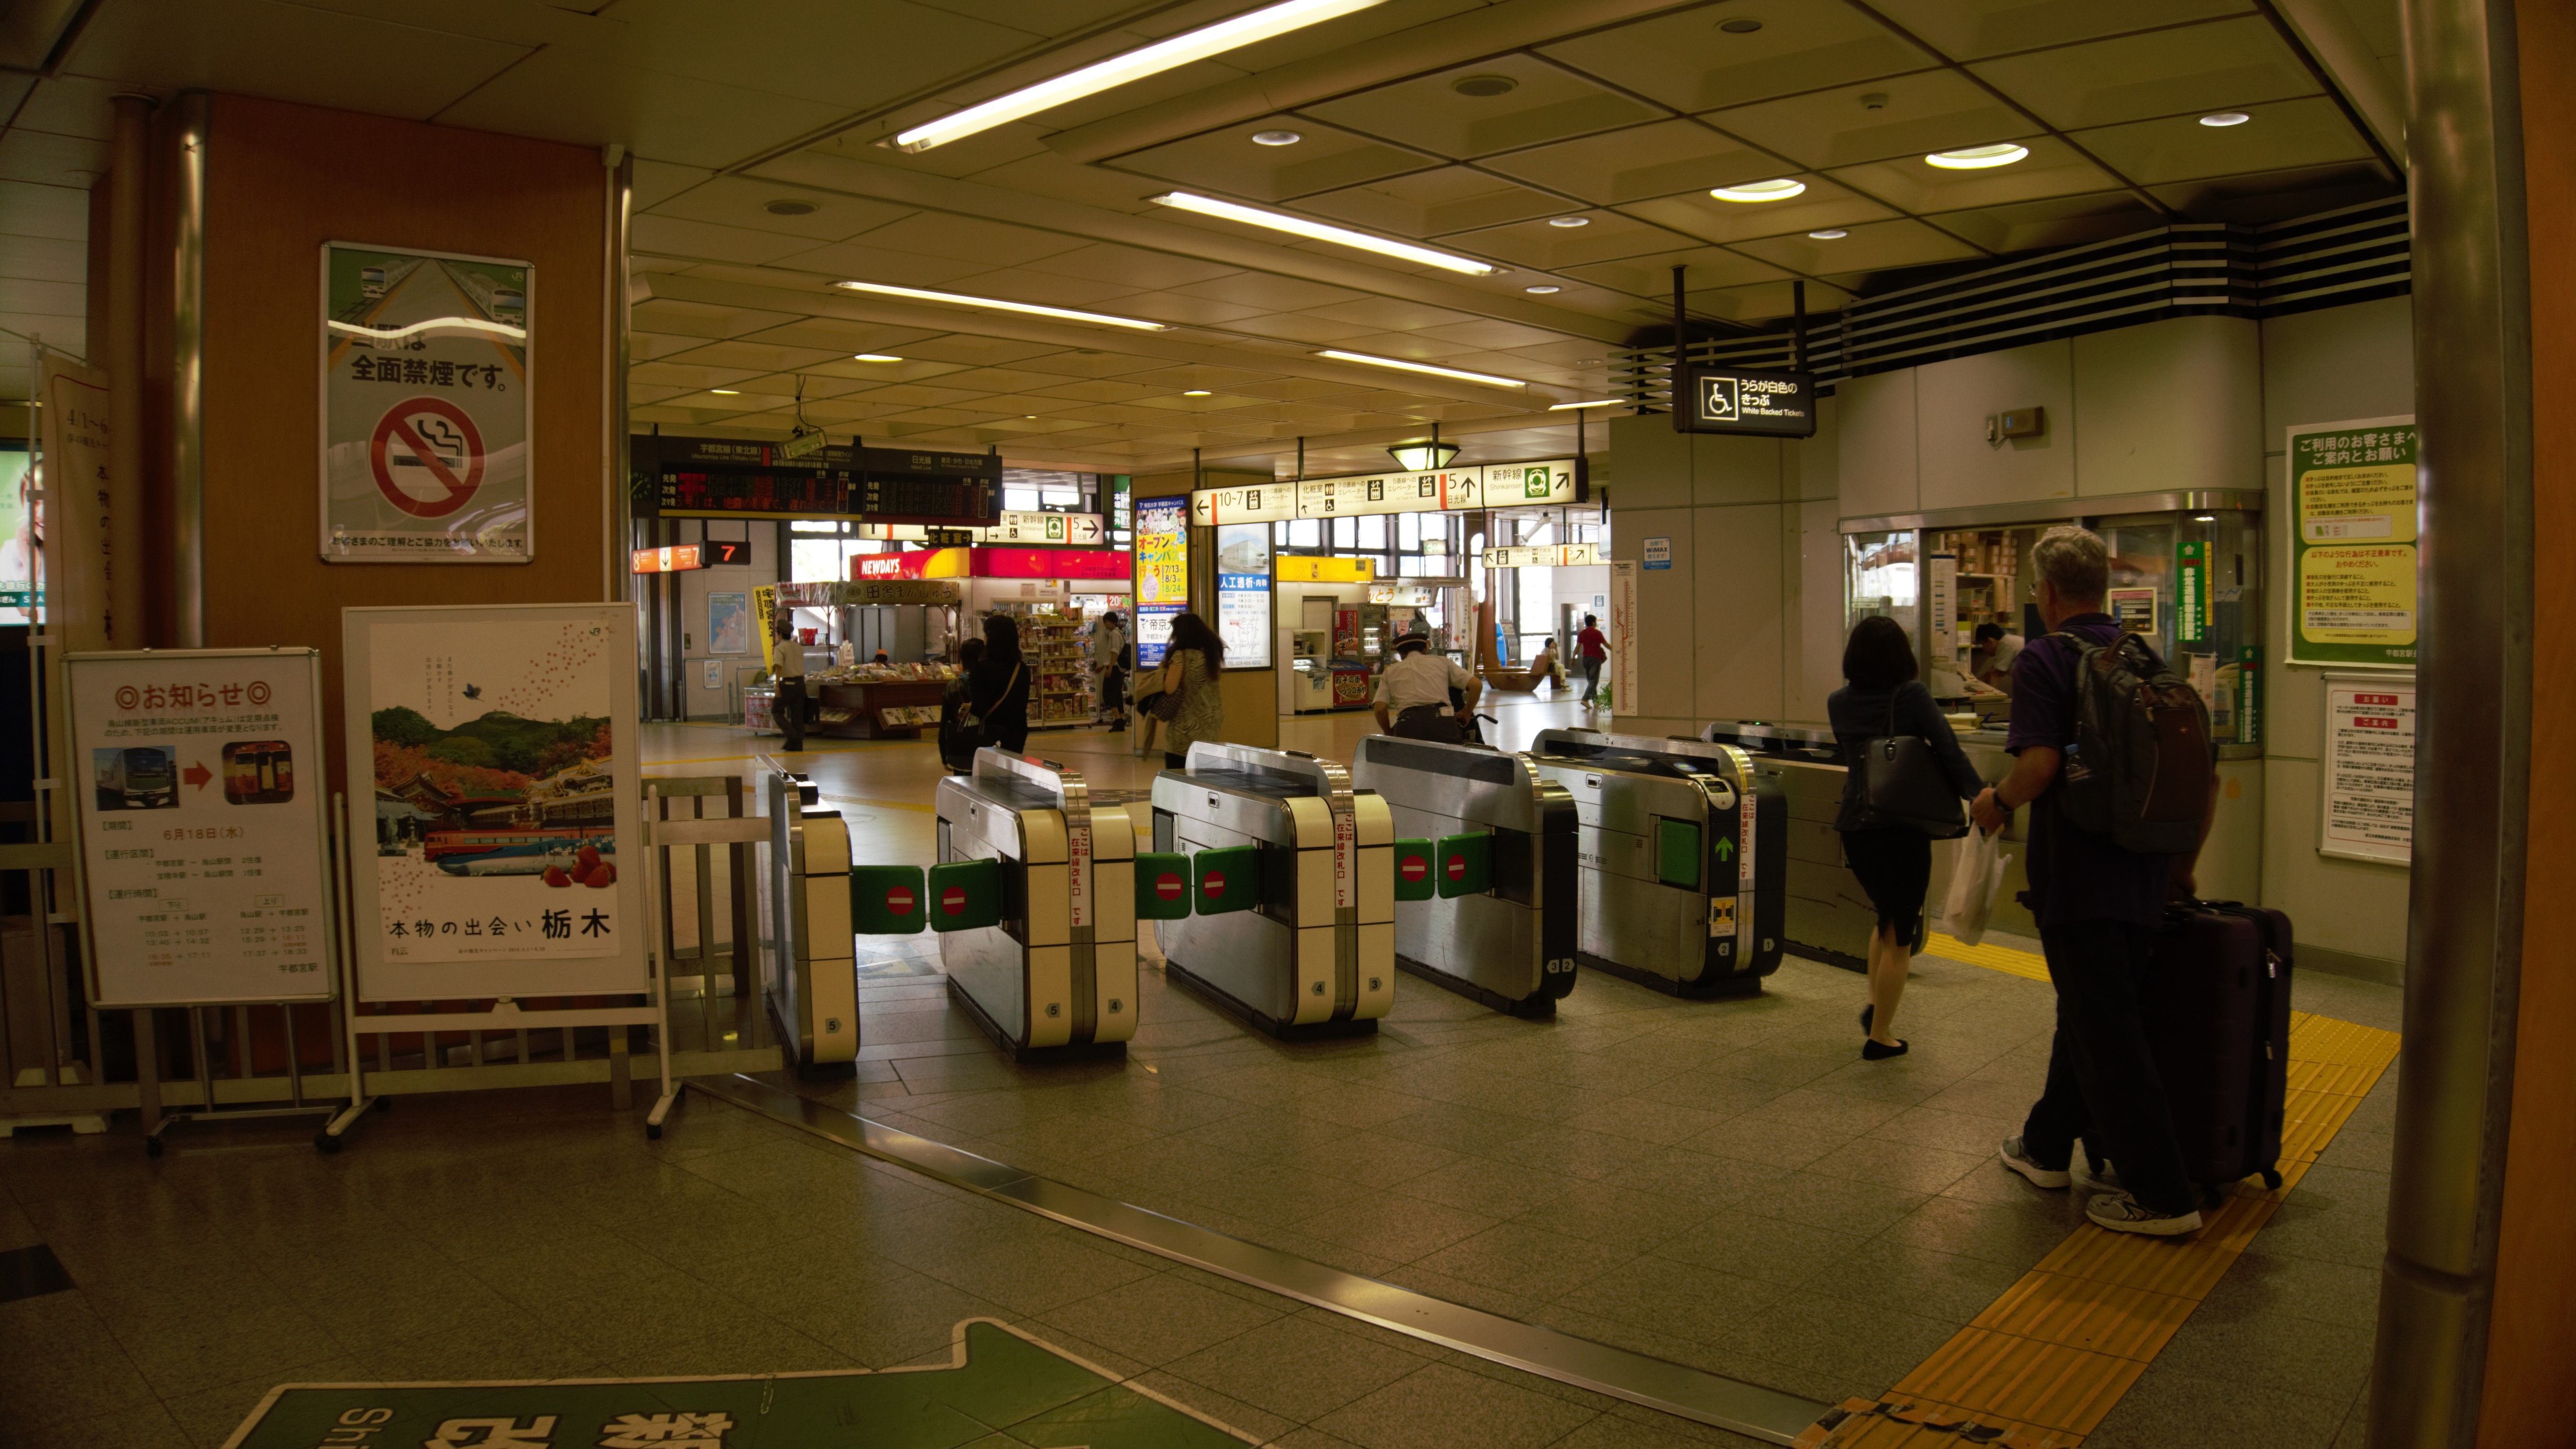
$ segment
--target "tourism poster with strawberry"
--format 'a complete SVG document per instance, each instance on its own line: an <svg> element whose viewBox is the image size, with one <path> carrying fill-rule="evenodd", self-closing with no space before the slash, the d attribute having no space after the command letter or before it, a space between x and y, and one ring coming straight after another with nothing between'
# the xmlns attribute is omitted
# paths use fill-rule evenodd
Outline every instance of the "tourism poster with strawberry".
<svg viewBox="0 0 2576 1449"><path fill-rule="evenodd" d="M376 1000L631 990L623 962L640 960L635 853L621 850L638 824L632 749L634 649L630 612L601 606L523 606L514 608L349 611L351 783L371 782L372 805L357 818L360 952L363 997Z"/></svg>

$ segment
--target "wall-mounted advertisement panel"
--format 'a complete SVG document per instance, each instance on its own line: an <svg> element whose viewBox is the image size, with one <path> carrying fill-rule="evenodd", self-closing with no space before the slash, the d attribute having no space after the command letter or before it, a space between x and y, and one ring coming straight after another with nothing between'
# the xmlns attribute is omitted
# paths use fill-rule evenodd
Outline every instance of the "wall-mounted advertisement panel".
<svg viewBox="0 0 2576 1449"><path fill-rule="evenodd" d="M336 994L318 652L307 648L70 654L65 658L72 767L81 773L75 814L93 1007L329 1000Z"/></svg>
<svg viewBox="0 0 2576 1449"><path fill-rule="evenodd" d="M1191 500L1181 495L1136 500L1135 507L1134 587L1136 660L1139 668L1158 667L1163 661L1173 619L1188 608L1190 563L1188 534Z"/></svg>
<svg viewBox="0 0 2576 1449"><path fill-rule="evenodd" d="M523 563L534 558L529 453L532 411L532 269L526 261L330 242L321 247L321 557L327 562Z"/></svg>
<svg viewBox="0 0 2576 1449"><path fill-rule="evenodd" d="M1215 624L1225 648L1225 661L1227 668L1267 668L1271 663L1271 628L1272 606L1270 526L1266 523L1221 525L1216 529L1217 613Z"/></svg>
<svg viewBox="0 0 2576 1449"><path fill-rule="evenodd" d="M2289 663L2412 669L2417 663L2418 476L2415 421L2409 416L2289 427L2286 434L2293 521Z"/></svg>
<svg viewBox="0 0 2576 1449"><path fill-rule="evenodd" d="M619 849L638 840L642 812L632 722L637 716L634 611L626 605L522 605L344 610L345 720L354 794L361 762L372 761L371 804L354 808L352 927L357 996L363 1001L517 998L642 992L647 985L640 853Z"/></svg>

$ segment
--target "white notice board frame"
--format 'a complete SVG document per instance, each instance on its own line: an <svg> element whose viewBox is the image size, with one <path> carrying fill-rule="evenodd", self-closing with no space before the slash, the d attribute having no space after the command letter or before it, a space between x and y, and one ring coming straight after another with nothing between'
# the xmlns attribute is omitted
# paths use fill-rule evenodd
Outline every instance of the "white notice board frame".
<svg viewBox="0 0 2576 1449"><path fill-rule="evenodd" d="M92 1008L135 1008L328 1002L336 999L339 974L319 652L308 648L267 648L82 652L62 656L62 689L69 746L59 758L76 806L75 888L83 913L82 948ZM276 963L235 955L190 968L201 984L176 992L145 987L146 966L131 948L102 952L102 921L113 915L140 920L138 905L92 899L93 890L171 861L154 855L110 868L105 851L150 850L147 831L107 831L107 825L158 825L166 808L170 828L260 830L238 838L264 857L285 848L284 868L277 891L255 890L239 864L223 862L223 887L210 887L205 876L182 883L214 932L218 915L242 920L243 899L217 904L209 890L277 897L281 909L300 912L313 952L312 990L275 990ZM185 776L211 758L222 764L226 743L283 740L290 751L290 796L284 800L235 802L223 791L229 767L190 785ZM167 751L171 804L102 810L92 755L130 748ZM227 858L243 851L210 840ZM310 858L292 857L305 844Z"/></svg>
<svg viewBox="0 0 2576 1449"><path fill-rule="evenodd" d="M625 604L533 604L521 605L344 609L344 728L352 822L350 920L352 997L366 1003L477 1000L644 994L654 990L646 943L652 927L643 873L648 853L641 794L633 609ZM602 632L576 669L599 674L598 697L610 730L606 793L613 799L610 858L618 869L606 893L575 885L519 902L535 875L511 877L508 908L489 907L516 926L539 902L583 913L604 894L614 900L615 949L587 955L400 960L389 957L383 906L385 871L376 833L355 828L375 812L373 713L379 708L378 665L408 682L409 671L427 667L403 640L429 635L461 642L456 688L490 689L486 709L498 708L528 676L516 657L473 657L474 637L523 639L534 656L551 657L552 643L577 631L586 640L593 628ZM551 710L532 704L523 717L542 721Z"/></svg>
<svg viewBox="0 0 2576 1449"><path fill-rule="evenodd" d="M2402 866L2411 864L2412 821L2410 816L2405 842L2372 838L2350 827L2338 829L2333 815L2337 796L2363 788L2356 767L2361 763L2340 721L2361 715L2401 721L2397 730L2411 743L2416 737L2416 672L2365 668L2322 673L2324 704L2320 721L2318 854L2328 857ZM2407 795L2412 807L2411 753ZM2381 696L2382 700L2358 700L2356 696ZM2386 714L2371 713L2384 707Z"/></svg>

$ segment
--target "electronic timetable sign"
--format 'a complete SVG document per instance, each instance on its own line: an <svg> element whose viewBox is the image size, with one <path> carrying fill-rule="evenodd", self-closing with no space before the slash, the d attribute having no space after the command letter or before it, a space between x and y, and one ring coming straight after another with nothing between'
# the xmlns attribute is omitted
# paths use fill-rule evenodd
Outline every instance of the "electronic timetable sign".
<svg viewBox="0 0 2576 1449"><path fill-rule="evenodd" d="M1672 415L1675 431L1706 433L1810 438L1816 431L1814 382L1812 373L1753 369L1696 368L1680 373Z"/></svg>
<svg viewBox="0 0 2576 1449"><path fill-rule="evenodd" d="M1000 522L1001 461L997 455L834 445L787 459L778 444L740 440L661 437L634 439L638 472L657 481L638 501L660 517L847 519L941 527L989 526Z"/></svg>

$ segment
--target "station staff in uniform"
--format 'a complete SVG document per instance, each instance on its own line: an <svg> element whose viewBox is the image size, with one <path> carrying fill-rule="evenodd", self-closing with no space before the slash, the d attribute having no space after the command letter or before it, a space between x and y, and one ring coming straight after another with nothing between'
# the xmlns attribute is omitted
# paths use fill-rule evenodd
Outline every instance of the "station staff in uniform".
<svg viewBox="0 0 2576 1449"><path fill-rule="evenodd" d="M1403 737L1449 743L1461 743L1465 722L1470 718L1483 689L1483 683L1447 656L1427 653L1428 635L1411 631L1393 641L1398 657L1382 674L1374 700L1374 712L1382 731ZM1452 690L1460 691L1464 702L1452 708Z"/></svg>

